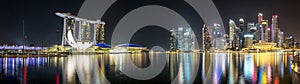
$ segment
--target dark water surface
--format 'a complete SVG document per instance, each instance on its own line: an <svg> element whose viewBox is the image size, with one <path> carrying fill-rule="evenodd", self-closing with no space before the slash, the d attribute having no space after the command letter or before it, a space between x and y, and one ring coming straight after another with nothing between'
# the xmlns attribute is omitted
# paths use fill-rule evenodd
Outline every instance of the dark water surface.
<svg viewBox="0 0 300 84"><path fill-rule="evenodd" d="M72 55L65 57L38 57L18 58L0 57L0 84L77 84L103 84L107 83L116 84L147 84L151 83L164 84L168 84L172 83L175 84L179 83L186 84L192 84L190 83L201 84L205 83L212 84L224 84L228 83L231 84L236 83L259 84L292 84L300 84L299 74L295 73L291 68L292 55L285 53L210 53L175 53L171 54L161 53L153 53L149 54L143 53L145 54L113 54L91 55Z"/></svg>

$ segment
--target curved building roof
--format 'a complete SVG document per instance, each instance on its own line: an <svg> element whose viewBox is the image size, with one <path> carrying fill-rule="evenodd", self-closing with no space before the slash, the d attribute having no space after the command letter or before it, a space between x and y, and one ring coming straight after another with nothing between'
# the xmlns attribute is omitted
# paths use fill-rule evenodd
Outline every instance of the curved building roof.
<svg viewBox="0 0 300 84"><path fill-rule="evenodd" d="M144 47L144 46L137 44L121 44L117 46L121 47Z"/></svg>
<svg viewBox="0 0 300 84"><path fill-rule="evenodd" d="M96 44L95 46L101 47L104 48L111 48L111 45L105 44Z"/></svg>

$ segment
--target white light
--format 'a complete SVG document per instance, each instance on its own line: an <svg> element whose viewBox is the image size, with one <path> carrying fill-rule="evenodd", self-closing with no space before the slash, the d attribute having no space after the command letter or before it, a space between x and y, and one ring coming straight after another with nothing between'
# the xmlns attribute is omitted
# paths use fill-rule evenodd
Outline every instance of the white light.
<svg viewBox="0 0 300 84"><path fill-rule="evenodd" d="M261 13L259 13L258 16L263 16L263 14Z"/></svg>
<svg viewBox="0 0 300 84"><path fill-rule="evenodd" d="M244 19L242 18L238 20L241 22L244 22Z"/></svg>
<svg viewBox="0 0 300 84"><path fill-rule="evenodd" d="M253 38L255 36L250 34L245 34L244 37L247 38L245 37Z"/></svg>

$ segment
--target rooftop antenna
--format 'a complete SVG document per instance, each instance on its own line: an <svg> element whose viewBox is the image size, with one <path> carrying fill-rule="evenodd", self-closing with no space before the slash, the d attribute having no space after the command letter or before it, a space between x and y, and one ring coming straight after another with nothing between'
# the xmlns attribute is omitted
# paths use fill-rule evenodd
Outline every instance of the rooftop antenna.
<svg viewBox="0 0 300 84"><path fill-rule="evenodd" d="M24 23L25 23L23 18L22 24L23 36L22 34L23 43L22 41L23 45L23 54L25 54L25 30Z"/></svg>

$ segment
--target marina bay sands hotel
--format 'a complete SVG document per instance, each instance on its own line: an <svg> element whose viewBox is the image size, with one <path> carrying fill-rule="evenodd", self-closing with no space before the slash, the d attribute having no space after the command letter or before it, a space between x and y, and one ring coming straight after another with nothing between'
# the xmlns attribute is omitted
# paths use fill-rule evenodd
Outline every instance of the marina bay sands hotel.
<svg viewBox="0 0 300 84"><path fill-rule="evenodd" d="M62 36L62 40L61 45L70 45L70 43L75 42L93 42L93 44L103 44L105 39L104 38L105 33L104 32L104 28L105 22L98 20L97 21L89 20L81 18L74 16L69 13L55 13L56 15L61 17L64 18L63 32Z"/></svg>
<svg viewBox="0 0 300 84"><path fill-rule="evenodd" d="M98 20L90 20L82 18L80 18L70 14L71 13L54 13L58 16L63 18L64 20L62 37L62 41L60 47L64 48L62 49L57 49L53 48L54 52L56 50L70 51L69 50L73 48L74 49L86 50L87 49L91 51L98 52L110 50L112 48L117 49L121 48L125 48L130 52L134 52L147 51L147 48L141 45L137 44L120 44L116 45L113 47L111 47L111 45L105 43L105 32L104 25L105 27L105 22ZM67 47L70 45L72 48L65 49L65 47Z"/></svg>

